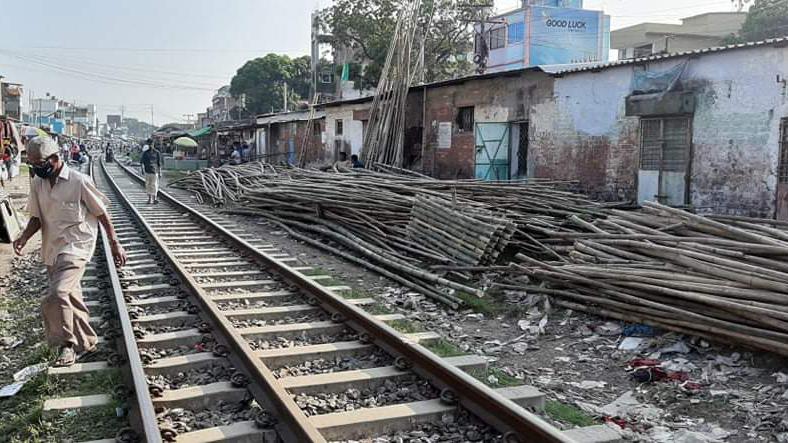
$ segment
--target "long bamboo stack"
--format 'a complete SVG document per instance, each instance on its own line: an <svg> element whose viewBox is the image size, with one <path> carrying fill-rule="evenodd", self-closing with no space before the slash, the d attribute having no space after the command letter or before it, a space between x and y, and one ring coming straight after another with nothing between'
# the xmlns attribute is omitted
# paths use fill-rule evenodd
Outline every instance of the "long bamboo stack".
<svg viewBox="0 0 788 443"><path fill-rule="evenodd" d="M392 172L357 171L346 173L325 172L295 168L278 168L263 164L250 164L243 167L228 167L199 171L172 185L200 194L214 202L237 205L228 211L267 218L298 238L375 270L414 290L453 306L462 304L461 298L454 295L457 291L482 296L481 292L465 282L471 277L460 270L469 266L491 266L507 246L514 245L538 257L551 258L557 254L525 231L529 223L556 228L562 224L568 213L595 214L601 207L585 198L558 188L568 184L559 182L532 182L490 183L471 180L441 181L415 174L400 173L395 167L385 167Z"/></svg>
<svg viewBox="0 0 788 443"><path fill-rule="evenodd" d="M587 232L540 231L551 238L542 241L554 245L570 240L574 243L567 253L571 263L541 261L523 254L516 255L523 265L517 267L532 280L528 285L511 282L506 284L533 292L551 295L557 304L568 308L623 320L644 323L725 343L735 342L788 356L788 232L784 223L744 218L706 217L654 203L646 203L640 212L610 211L609 216L590 222L577 223Z"/></svg>
<svg viewBox="0 0 788 443"><path fill-rule="evenodd" d="M472 180L439 181L387 165L378 170L335 173L253 164L198 172L174 184L218 202L235 202L241 207L232 211L268 218L295 237L371 269L421 293L454 307L463 304L456 291L482 295L471 284L474 271L507 272L497 286L550 295L556 305L622 320L648 324L717 341L735 342L788 356L788 222L728 216L703 216L649 202L640 211L627 211L599 204L568 190L572 183L547 181L489 183ZM504 248L516 253L514 269L499 259Z"/></svg>

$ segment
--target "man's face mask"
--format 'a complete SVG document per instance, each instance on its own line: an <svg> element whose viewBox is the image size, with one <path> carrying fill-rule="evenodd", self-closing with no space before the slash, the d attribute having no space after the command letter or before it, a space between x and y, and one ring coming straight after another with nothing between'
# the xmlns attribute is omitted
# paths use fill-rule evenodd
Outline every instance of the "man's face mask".
<svg viewBox="0 0 788 443"><path fill-rule="evenodd" d="M36 164L31 165L35 175L43 179L46 179L51 177L54 171L54 167L52 166L51 161L52 157L50 157Z"/></svg>

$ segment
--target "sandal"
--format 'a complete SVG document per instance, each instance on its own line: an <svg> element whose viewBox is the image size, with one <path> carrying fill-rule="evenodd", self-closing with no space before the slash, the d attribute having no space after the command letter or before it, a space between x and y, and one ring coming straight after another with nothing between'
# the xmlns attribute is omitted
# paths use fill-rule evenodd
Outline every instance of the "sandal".
<svg viewBox="0 0 788 443"><path fill-rule="evenodd" d="M74 365L76 361L76 353L72 347L63 347L58 358L53 365L56 367L65 367Z"/></svg>
<svg viewBox="0 0 788 443"><path fill-rule="evenodd" d="M92 348L83 351L77 355L76 359L77 361L81 359L97 352L98 348L95 344Z"/></svg>

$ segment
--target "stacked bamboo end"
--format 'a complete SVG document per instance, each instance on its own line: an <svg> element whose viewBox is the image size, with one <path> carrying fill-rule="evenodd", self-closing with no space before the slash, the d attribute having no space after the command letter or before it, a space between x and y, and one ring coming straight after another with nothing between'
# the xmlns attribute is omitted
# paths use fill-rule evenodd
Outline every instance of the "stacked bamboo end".
<svg viewBox="0 0 788 443"><path fill-rule="evenodd" d="M444 198L419 195L414 203L408 227L408 236L412 242L426 245L446 255L455 265L473 266L494 264L516 231L516 225L507 218L497 216L491 211L455 204Z"/></svg>

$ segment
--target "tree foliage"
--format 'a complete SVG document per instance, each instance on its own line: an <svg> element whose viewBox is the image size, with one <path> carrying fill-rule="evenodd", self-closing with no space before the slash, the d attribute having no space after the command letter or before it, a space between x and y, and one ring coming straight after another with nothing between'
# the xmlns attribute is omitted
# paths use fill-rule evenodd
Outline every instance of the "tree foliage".
<svg viewBox="0 0 788 443"><path fill-rule="evenodd" d="M373 87L377 84L395 30L398 13L403 4L402 0L336 0L333 5L321 11L321 22L327 33L331 34L336 48L348 48L352 55L352 61L366 65L356 80L358 87ZM479 9L459 6L484 2L471 0L423 0L419 22L422 31L415 41L420 41L421 36L426 34L425 45L425 81L441 80L472 72L472 65L466 56L473 50L473 38L472 20L479 15Z"/></svg>
<svg viewBox="0 0 788 443"><path fill-rule="evenodd" d="M750 8L745 21L739 34L740 38L745 41L756 41L769 38L782 37L788 34L788 0L755 0Z"/></svg>
<svg viewBox="0 0 788 443"><path fill-rule="evenodd" d="M736 33L731 35L723 40L723 44L733 44L751 41L757 41L772 38L782 37L788 35L788 0L732 0L733 4L740 10L747 4L752 3L741 29Z"/></svg>
<svg viewBox="0 0 788 443"><path fill-rule="evenodd" d="M310 56L304 56L292 59L286 55L268 54L266 56L254 59L247 62L237 71L230 84L230 93L235 97L246 96L246 110L254 114L264 113L283 110L284 106L284 85L287 84L289 109L293 109L298 101L308 99L310 84Z"/></svg>

